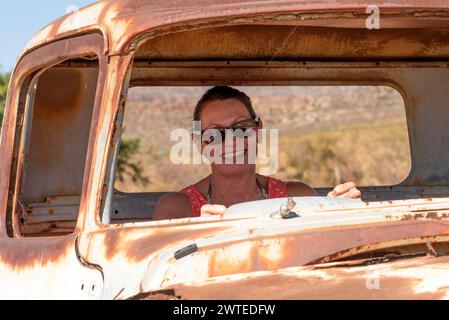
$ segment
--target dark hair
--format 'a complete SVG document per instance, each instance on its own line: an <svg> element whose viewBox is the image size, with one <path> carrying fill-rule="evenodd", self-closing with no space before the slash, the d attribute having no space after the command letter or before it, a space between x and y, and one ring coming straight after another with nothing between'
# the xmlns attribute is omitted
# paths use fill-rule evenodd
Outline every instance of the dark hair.
<svg viewBox="0 0 449 320"><path fill-rule="evenodd" d="M256 119L257 115L254 110L250 97L243 92L231 87L225 86L217 86L208 90L202 97L197 104L194 113L194 121L200 121L200 114L205 105L211 102L219 100L223 100L234 99L238 100L243 103L253 118Z"/></svg>

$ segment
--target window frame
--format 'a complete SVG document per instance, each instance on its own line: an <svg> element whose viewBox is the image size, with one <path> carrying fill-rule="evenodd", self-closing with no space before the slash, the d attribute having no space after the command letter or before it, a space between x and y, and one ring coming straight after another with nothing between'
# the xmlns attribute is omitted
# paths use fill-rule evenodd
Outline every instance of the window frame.
<svg viewBox="0 0 449 320"><path fill-rule="evenodd" d="M399 83L395 79L366 77L354 78L354 74L361 74L361 70L371 70L379 68L379 62L345 62L285 61L272 61L268 63L264 61L167 61L155 62L133 61L128 67L130 74L129 84L123 83L122 98L127 99L127 91L133 87L158 86L211 86L215 85L248 86L376 86L389 87L397 92L402 98L405 110L410 161L410 170L402 181L391 185L367 186L362 189L375 193L379 190L392 190L396 188L407 188L407 183L413 173L415 164L414 162L411 129L413 125L407 106L407 96ZM133 221L115 224L104 213L111 215L111 211L105 211L105 206L112 203L110 191L111 181L111 175L116 169L112 168L117 159L117 155L121 138L123 120L126 109L126 104L119 108L114 125L114 140L111 144L108 166L109 175L104 185L103 198L98 219L102 228L116 227L122 225L158 225L159 221ZM397 67L403 69L411 66L406 62L392 62L385 63L387 68ZM334 70L336 76L316 76L315 72L320 70ZM319 194L325 196L333 188L327 187L315 188ZM146 74L137 68L153 69L153 76L147 79L143 77ZM290 68L297 71L307 70L311 75L299 76L287 70ZM236 71L248 75L240 79L235 79ZM261 80L255 76L259 72L265 77ZM207 78L213 73L217 73L217 77ZM429 66L428 62L423 62L421 66Z"/></svg>
<svg viewBox="0 0 449 320"><path fill-rule="evenodd" d="M7 105L8 113L5 117L5 122L9 124L5 130L6 134L2 138L2 145L3 159L6 159L2 172L4 177L9 177L9 179L3 179L2 183L7 182L7 194L4 193L4 188L1 189L0 199L6 199L7 206L3 216L0 210L0 219L6 222L4 232L10 238L23 238L19 232L17 208L17 200L19 195L22 175L21 156L23 131L28 129L23 127L25 114L28 101L27 97L30 92L33 79L52 67L69 60L92 54L98 58L99 70L92 118L90 123L88 149L89 150L93 133L96 129L95 120L98 116L98 110L100 106L104 89L104 80L107 69L107 58L104 51L104 36L100 33L95 32L77 36L47 44L34 50L22 57L15 69L11 83ZM80 204L86 197L86 173L90 169L89 156L86 158ZM80 228L86 216L80 205L75 229L72 234L80 232ZM11 128L13 122L15 127ZM0 228L0 238L2 232Z"/></svg>

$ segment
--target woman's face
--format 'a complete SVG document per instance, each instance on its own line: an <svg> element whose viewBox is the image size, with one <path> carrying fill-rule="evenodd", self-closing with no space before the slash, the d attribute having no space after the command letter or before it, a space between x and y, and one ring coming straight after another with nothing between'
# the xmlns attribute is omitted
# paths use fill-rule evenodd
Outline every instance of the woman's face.
<svg viewBox="0 0 449 320"><path fill-rule="evenodd" d="M230 99L226 100L219 100L208 103L203 108L200 114L201 127L203 132L212 129L241 128L246 128L251 127L254 131L254 138L236 138L232 139L228 138L231 131L227 132L226 138L221 144L215 146L210 154L215 159L222 159L221 164L218 164L213 161L212 166L215 170L225 171L229 174L239 174L243 170L247 170L255 166L255 158L257 150L257 130L262 128L261 123L257 128L253 118L244 104L236 99ZM206 142L202 142L201 149L202 151L209 146ZM236 161L239 157L243 159L243 164ZM252 131L247 132L249 135Z"/></svg>

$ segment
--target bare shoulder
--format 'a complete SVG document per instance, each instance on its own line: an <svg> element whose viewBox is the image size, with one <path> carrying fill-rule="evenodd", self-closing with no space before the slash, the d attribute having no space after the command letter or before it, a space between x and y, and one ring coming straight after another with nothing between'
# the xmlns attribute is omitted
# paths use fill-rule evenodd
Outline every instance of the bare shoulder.
<svg viewBox="0 0 449 320"><path fill-rule="evenodd" d="M314 189L308 185L304 183L300 182L289 182L287 183L289 196L294 197L316 196L318 196L318 195Z"/></svg>
<svg viewBox="0 0 449 320"><path fill-rule="evenodd" d="M160 220L177 219L192 217L192 213L191 209L190 200L185 194L181 193L168 193L162 196L156 205L153 218L156 221Z"/></svg>

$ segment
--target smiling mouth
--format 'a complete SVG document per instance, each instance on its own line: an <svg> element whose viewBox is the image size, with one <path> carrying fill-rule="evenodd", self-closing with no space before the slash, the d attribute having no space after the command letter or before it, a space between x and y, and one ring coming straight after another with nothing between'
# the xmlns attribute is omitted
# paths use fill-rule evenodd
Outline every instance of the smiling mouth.
<svg viewBox="0 0 449 320"><path fill-rule="evenodd" d="M242 151L237 151L223 154L223 159L227 162L225 163L232 162L233 164L234 160L235 159L241 159L241 158L246 156L247 152L247 150L240 150Z"/></svg>

